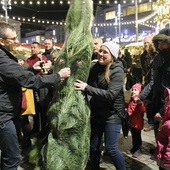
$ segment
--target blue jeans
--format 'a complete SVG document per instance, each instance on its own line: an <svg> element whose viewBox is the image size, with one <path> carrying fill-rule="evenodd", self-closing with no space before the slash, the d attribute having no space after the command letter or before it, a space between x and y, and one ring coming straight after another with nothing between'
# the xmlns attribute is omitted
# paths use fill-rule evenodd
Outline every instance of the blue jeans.
<svg viewBox="0 0 170 170"><path fill-rule="evenodd" d="M0 123L0 141L1 159L1 170L17 170L18 165L19 167L20 159L20 152L18 140L17 136L16 129L12 120L9 121L5 123Z"/></svg>
<svg viewBox="0 0 170 170"><path fill-rule="evenodd" d="M91 131L90 150L91 170L98 170L101 168L99 167L100 161L101 152L100 149L100 145L103 133L104 133L105 147L105 149L107 153L111 158L113 162L113 163L117 170L126 170L125 166L125 162L122 153L119 151L118 146L119 137L120 137L121 124L102 123L96 122L97 121L92 121L91 124Z"/></svg>

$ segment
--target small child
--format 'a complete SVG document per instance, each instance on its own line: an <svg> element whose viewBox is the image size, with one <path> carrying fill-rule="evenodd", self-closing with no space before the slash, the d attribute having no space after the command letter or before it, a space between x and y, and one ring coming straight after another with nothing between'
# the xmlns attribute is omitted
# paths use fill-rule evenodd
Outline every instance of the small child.
<svg viewBox="0 0 170 170"><path fill-rule="evenodd" d="M28 67L27 62L26 64L26 59L25 55L21 54L17 54L16 57L18 60L19 65L23 66L24 67Z"/></svg>
<svg viewBox="0 0 170 170"><path fill-rule="evenodd" d="M131 125L132 144L132 149L128 150L127 153L128 154L132 154L133 157L138 158L140 155L141 157L141 149L142 143L141 130L143 129L144 125L144 118L143 120L144 113L146 110L145 106L144 106L143 102L135 102L135 98L138 97L143 88L142 84L138 83L132 86L131 95L130 102L129 100L127 111L130 117Z"/></svg>
<svg viewBox="0 0 170 170"><path fill-rule="evenodd" d="M154 155L157 160L157 162L160 168L160 170L170 170L170 89L166 88L164 94L165 101L164 110L164 114L161 124L162 122L162 126L159 132L158 132L156 140L157 144L157 148Z"/></svg>

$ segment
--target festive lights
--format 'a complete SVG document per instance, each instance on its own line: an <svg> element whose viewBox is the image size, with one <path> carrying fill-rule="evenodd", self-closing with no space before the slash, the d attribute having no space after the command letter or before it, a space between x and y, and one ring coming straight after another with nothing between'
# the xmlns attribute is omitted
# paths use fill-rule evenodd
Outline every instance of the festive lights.
<svg viewBox="0 0 170 170"><path fill-rule="evenodd" d="M66 2L68 5L72 2L69 0L48 0L15 0L11 2L13 3L12 4L16 5L16 4L20 5L18 4L26 5L26 3L27 1L29 5L42 5L42 4L46 5L59 3L61 5L65 5ZM156 16L160 10L162 10L165 6L169 0L158 0L157 5L160 5L158 9L148 16L141 19L137 21L138 23L144 25L147 21L151 19L154 20L151 18L155 17L154 22L155 23L157 21L161 19L170 18L170 14L165 14L161 16ZM35 18L29 18L23 17L23 18L19 16L9 16L13 19L25 22L31 22L40 24L43 23L49 24L54 25L52 24L59 25L63 25L66 23L62 22L58 22L53 20L46 20ZM95 25L100 26L114 26L117 24L113 23L94 23L94 27ZM99 0L98 2L99 6L101 4L109 4L112 2L108 0ZM135 24L136 21L132 21L122 22L121 20L121 25L126 25ZM129 1L125 0L121 0L122 3L129 3ZM116 4L121 1L116 0L112 3ZM148 26L151 27L150 23L153 23L152 21L149 21L150 24L149 24L147 23ZM136 0L131 0L131 3L134 3L135 1ZM140 4L143 0L138 0ZM4 3L2 2L6 0L3 0L1 2L2 5ZM154 0L149 0L147 1L151 2Z"/></svg>
<svg viewBox="0 0 170 170"><path fill-rule="evenodd" d="M170 1L168 0L158 0L157 3L158 7L159 6L168 2Z"/></svg>
<svg viewBox="0 0 170 170"><path fill-rule="evenodd" d="M158 15L155 17L154 21L158 22L157 23L157 28L155 29L159 30L165 27L165 25L170 24L170 13L169 15L170 7L170 1L168 0L158 0L157 3L158 8L160 9L160 7L162 7L162 3L166 4L165 5L164 8L162 8L163 9L158 11Z"/></svg>
<svg viewBox="0 0 170 170"><path fill-rule="evenodd" d="M49 20L47 21L46 19L46 21L38 19L32 18L32 19L24 17L13 16L12 19L25 22L33 22L33 23L37 22L38 24L42 24L40 23L44 24L45 23L53 25L63 25L67 24L65 22L61 22ZM110 26L117 26L117 24L112 22L108 23L108 22L106 23L94 23L93 25L94 27L99 26L97 27ZM154 28L156 27L150 24L153 24L157 22L155 21L150 20L150 21L141 22L138 24L144 25L150 27L154 27ZM135 21L133 20L131 21L121 22L121 25L130 25L135 24ZM2 18L5 16L1 15L0 17ZM147 24L144 23L146 22Z"/></svg>
<svg viewBox="0 0 170 170"><path fill-rule="evenodd" d="M42 4L46 4L44 5L49 4L51 3L52 4L58 3L63 4L65 3L70 4L70 0L59 0L61 1L57 0L51 0L53 1L47 0L38 0L40 1L32 0L22 0L22 1L20 0L16 0L11 3L13 4L20 4L25 5L27 1L30 5L35 4L35 5L38 4L36 5ZM111 4L110 0L98 0L98 4ZM122 0L123 5L124 4L128 2L129 4L129 0ZM117 4L118 2L118 0L115 0L114 3ZM131 3L134 3L134 0L131 0ZM142 3L142 0L139 0L139 3ZM162 0L160 1L164 1L166 0ZM151 1L153 0L148 0Z"/></svg>

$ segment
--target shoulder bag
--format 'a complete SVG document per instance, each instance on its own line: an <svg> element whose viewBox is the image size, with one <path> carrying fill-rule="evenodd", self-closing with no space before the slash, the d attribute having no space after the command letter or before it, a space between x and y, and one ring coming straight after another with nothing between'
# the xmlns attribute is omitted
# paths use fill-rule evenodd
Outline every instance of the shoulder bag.
<svg viewBox="0 0 170 170"><path fill-rule="evenodd" d="M131 128L130 118L126 110L124 110L124 113L120 113L120 112L116 110L116 112L120 118L121 120L122 126L122 130L124 138L127 138L128 136L128 134Z"/></svg>

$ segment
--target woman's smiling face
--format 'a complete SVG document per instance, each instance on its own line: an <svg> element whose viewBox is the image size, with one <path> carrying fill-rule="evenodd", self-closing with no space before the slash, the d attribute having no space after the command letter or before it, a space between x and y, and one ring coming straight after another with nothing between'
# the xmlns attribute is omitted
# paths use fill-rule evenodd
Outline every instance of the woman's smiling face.
<svg viewBox="0 0 170 170"><path fill-rule="evenodd" d="M110 52L108 48L105 46L101 46L99 51L98 54L98 62L102 65L107 65L112 62L113 62L113 57Z"/></svg>

